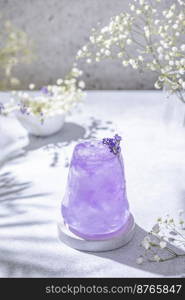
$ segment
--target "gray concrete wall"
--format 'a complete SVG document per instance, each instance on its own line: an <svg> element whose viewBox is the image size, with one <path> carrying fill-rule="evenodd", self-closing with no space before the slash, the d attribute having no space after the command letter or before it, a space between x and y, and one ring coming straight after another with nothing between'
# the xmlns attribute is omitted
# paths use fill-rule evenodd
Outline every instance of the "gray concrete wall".
<svg viewBox="0 0 185 300"><path fill-rule="evenodd" d="M37 87L55 82L57 78L61 78L69 71L77 51L88 39L91 28L99 22L106 24L110 17L128 8L129 0L0 0L0 11L4 18L10 20L15 24L27 32L35 44L35 48L36 60L29 65L22 65L17 69L17 74L21 80L21 88L26 88L30 82L36 83ZM128 68L123 68L118 61L110 62L109 60L103 63L84 66L84 78L86 81L88 89L152 89L155 77L152 73L142 75Z"/></svg>

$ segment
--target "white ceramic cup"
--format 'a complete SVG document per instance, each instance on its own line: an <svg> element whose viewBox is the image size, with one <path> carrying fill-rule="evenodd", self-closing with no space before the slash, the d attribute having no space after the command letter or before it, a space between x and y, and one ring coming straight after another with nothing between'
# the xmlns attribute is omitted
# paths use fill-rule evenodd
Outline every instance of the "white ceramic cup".
<svg viewBox="0 0 185 300"><path fill-rule="evenodd" d="M45 118L43 123L41 123L40 119L38 116L34 115L27 115L19 112L15 115L17 115L17 118L25 129L29 132L27 133L37 136L48 136L57 133L62 127L64 123L65 119L65 114L57 114L53 116L49 116Z"/></svg>

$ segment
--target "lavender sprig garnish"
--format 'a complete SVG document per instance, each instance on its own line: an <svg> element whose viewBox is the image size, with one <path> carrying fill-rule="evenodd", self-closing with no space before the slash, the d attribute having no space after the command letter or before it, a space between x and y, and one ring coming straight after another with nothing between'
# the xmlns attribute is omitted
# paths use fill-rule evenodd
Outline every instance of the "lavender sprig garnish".
<svg viewBox="0 0 185 300"><path fill-rule="evenodd" d="M47 96L53 96L53 93L50 91L49 91L47 86L43 86L41 89L42 94L46 95Z"/></svg>
<svg viewBox="0 0 185 300"><path fill-rule="evenodd" d="M20 111L24 116L24 114L28 114L27 108L28 109L26 105L25 104L21 104L20 107Z"/></svg>
<svg viewBox="0 0 185 300"><path fill-rule="evenodd" d="M41 89L41 92L44 94L48 94L48 88L45 86L44 85Z"/></svg>
<svg viewBox="0 0 185 300"><path fill-rule="evenodd" d="M122 139L121 136L120 137L117 133L113 138L103 138L102 142L104 143L102 144L106 144L109 147L110 151L111 152L116 155L120 153L121 150L120 143Z"/></svg>

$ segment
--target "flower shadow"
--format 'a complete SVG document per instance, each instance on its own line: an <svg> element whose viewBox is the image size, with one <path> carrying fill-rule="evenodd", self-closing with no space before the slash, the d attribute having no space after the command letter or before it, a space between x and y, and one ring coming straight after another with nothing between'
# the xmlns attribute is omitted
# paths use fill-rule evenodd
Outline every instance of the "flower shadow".
<svg viewBox="0 0 185 300"><path fill-rule="evenodd" d="M0 263L4 270L3 278L4 277L8 278L17 277L39 277L53 277L57 276L57 272L53 271L55 270L50 270L48 267L33 261L23 250L20 258L17 254L16 251L4 249L1 249L0 254ZM32 244L33 246L35 242L39 243L37 241L32 240Z"/></svg>
<svg viewBox="0 0 185 300"><path fill-rule="evenodd" d="M57 133L53 135L46 137L38 137L31 135L30 136L30 141L28 146L26 146L25 150L29 151L34 150L45 147L46 148L50 149L52 145L58 148L60 148L64 146L67 146L71 144L71 142L77 142L77 141L89 139L96 138L97 136L98 131L107 131L112 123L111 121L106 121L105 123L100 120L90 116L87 122L87 125L83 126L73 122L65 122L63 128Z"/></svg>
<svg viewBox="0 0 185 300"><path fill-rule="evenodd" d="M30 141L29 145L24 149L28 151L33 150L40 148L46 147L49 145L53 145L59 147L64 145L68 145L73 141L75 141L81 139L85 136L85 128L79 125L72 122L66 122L61 130L57 133L53 135L46 137L38 137L31 135L30 136Z"/></svg>
<svg viewBox="0 0 185 300"><path fill-rule="evenodd" d="M53 206L50 207L49 203L45 203L45 197L46 193L31 193L32 182L20 182L16 176L10 172L5 172L0 174L0 205L1 209L0 216L0 277L19 277L39 275L42 276L55 276L56 274L55 270L51 270L43 264L39 263L40 259L40 254L38 250L38 246L47 245L49 248L52 243L57 239L53 236L49 236L46 234L48 230L48 224L54 223L52 216L44 214ZM32 251L35 251L33 256Z"/></svg>
<svg viewBox="0 0 185 300"><path fill-rule="evenodd" d="M23 214L27 212L33 205L29 202L29 205L28 205L24 203L24 206L21 201L27 199L43 197L43 196L47 194L41 193L28 193L28 190L31 188L32 184L31 182L19 182L15 176L11 173L10 172L7 172L0 174L0 205L1 207L0 218L5 218L9 217L14 216L17 214ZM7 225L1 224L0 224L0 227L3 227Z"/></svg>
<svg viewBox="0 0 185 300"><path fill-rule="evenodd" d="M97 138L100 131L106 135L106 131L114 131L110 128L112 123L111 121L106 121L104 122L98 119L93 117L89 117L87 121L86 125L83 126L73 122L65 122L63 128L57 133L53 135L46 137L38 137L31 135L30 136L29 146L28 144L25 148L26 152L33 151L39 149L43 149L47 151L51 154L52 159L51 160L50 167L57 167L61 152L60 149L68 149L68 146L75 142L79 142L85 140ZM68 156L65 160L66 162L64 167L68 167Z"/></svg>
<svg viewBox="0 0 185 300"><path fill-rule="evenodd" d="M115 250L111 251L103 252L98 252L94 253L89 251L89 254L97 256L111 260L117 262L121 264L130 266L133 268L149 272L156 275L161 276L171 276L171 277L184 275L185 271L184 267L184 263L185 257L174 258L174 259L164 262L145 262L139 266L136 262L137 257L142 253L142 247L140 246L141 242L148 233L143 229L140 226L136 225L135 232L133 239L125 246ZM183 251L172 245L168 244L169 247L174 250L178 253L184 253ZM129 277L129 274L125 274L125 277ZM137 270L136 272L136 278L137 276Z"/></svg>

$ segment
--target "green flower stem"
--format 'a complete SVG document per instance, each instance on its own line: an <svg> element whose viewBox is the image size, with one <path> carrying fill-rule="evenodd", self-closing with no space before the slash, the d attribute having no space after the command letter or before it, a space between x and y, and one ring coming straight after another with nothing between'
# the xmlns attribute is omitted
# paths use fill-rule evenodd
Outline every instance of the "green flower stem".
<svg viewBox="0 0 185 300"><path fill-rule="evenodd" d="M145 46L140 43L141 42L136 41L131 32L132 41L137 44L137 45L143 49L145 49Z"/></svg>
<svg viewBox="0 0 185 300"><path fill-rule="evenodd" d="M185 103L185 96L184 98L181 91L177 91L177 93L179 97L180 100L184 103Z"/></svg>
<svg viewBox="0 0 185 300"><path fill-rule="evenodd" d="M171 226L171 224L166 224L178 235L180 235L185 241L185 238L180 232L175 229L175 226Z"/></svg>

